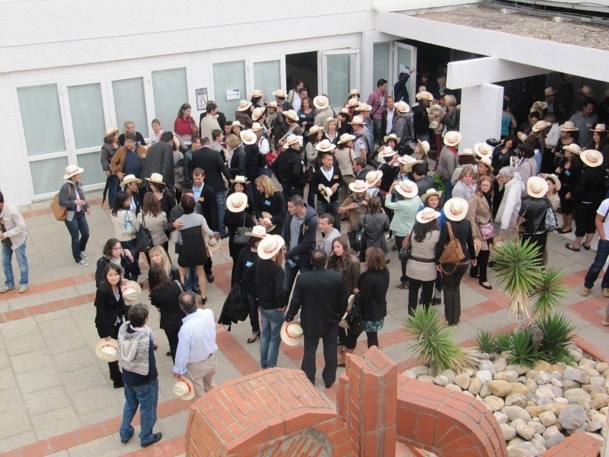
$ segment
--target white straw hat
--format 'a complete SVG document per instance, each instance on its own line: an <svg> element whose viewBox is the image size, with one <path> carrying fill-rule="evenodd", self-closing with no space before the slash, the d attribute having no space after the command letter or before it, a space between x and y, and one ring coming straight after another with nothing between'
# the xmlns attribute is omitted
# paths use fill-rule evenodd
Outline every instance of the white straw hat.
<svg viewBox="0 0 609 457"><path fill-rule="evenodd" d="M405 198L410 199L416 197L418 193L418 189L417 184L409 180L404 180L400 182L395 186L396 193L397 192Z"/></svg>
<svg viewBox="0 0 609 457"><path fill-rule="evenodd" d="M545 179L537 176L533 176L528 179L526 187L527 189L527 194L531 197L537 198L541 198L545 196L548 190L548 185Z"/></svg>
<svg viewBox="0 0 609 457"><path fill-rule="evenodd" d="M65 168L65 174L63 177L64 181L76 175L80 174L84 172L84 169L75 165L71 164Z"/></svg>
<svg viewBox="0 0 609 457"><path fill-rule="evenodd" d="M481 143L483 142L474 144L473 149L476 154L477 155L482 158L483 157L488 157L492 156L493 152L493 148L489 145L486 143Z"/></svg>
<svg viewBox="0 0 609 457"><path fill-rule="evenodd" d="M377 171L371 171L367 173L365 179L367 184L371 187L376 185L381 179L383 175L383 172L379 170L375 170Z"/></svg>
<svg viewBox="0 0 609 457"><path fill-rule="evenodd" d="M363 180L355 180L355 181L349 184L349 188L352 192L359 193L365 192L369 187L367 183Z"/></svg>
<svg viewBox="0 0 609 457"><path fill-rule="evenodd" d="M122 295L124 300L126 304L133 304L138 302L141 292L141 286L135 281L130 280L125 283L121 288Z"/></svg>
<svg viewBox="0 0 609 457"><path fill-rule="evenodd" d="M314 98L313 103L316 108L320 110L327 108L329 104L329 98L324 95L319 95Z"/></svg>
<svg viewBox="0 0 609 457"><path fill-rule="evenodd" d="M106 362L113 362L118 360L118 343L116 339L111 338L107 340L102 338L96 345L95 350L97 357Z"/></svg>
<svg viewBox="0 0 609 457"><path fill-rule="evenodd" d="M262 259L270 259L277 255L281 249L285 246L285 241L281 236L277 235L266 235L261 241L258 246L257 250L258 256Z"/></svg>
<svg viewBox="0 0 609 457"><path fill-rule="evenodd" d="M601 152L592 149L588 149L581 152L580 157L582 161L585 164L590 167L597 167L603 165L603 156Z"/></svg>
<svg viewBox="0 0 609 457"><path fill-rule="evenodd" d="M324 184L319 184L318 189L321 193L328 203L330 203L331 196L333 195L333 192L331 188L323 185Z"/></svg>
<svg viewBox="0 0 609 457"><path fill-rule="evenodd" d="M468 202L464 198L458 197L453 197L446 202L444 206L445 215L449 220L454 221L459 221L463 220L466 216L468 211Z"/></svg>
<svg viewBox="0 0 609 457"><path fill-rule="evenodd" d="M325 140L320 141L315 147L316 150L322 152L329 152L333 151L336 147L331 141L327 139L323 139Z"/></svg>
<svg viewBox="0 0 609 457"><path fill-rule="evenodd" d="M148 181L152 183L158 184L165 185L165 184L163 180L163 175L159 173L152 173L150 177L148 178L144 178Z"/></svg>
<svg viewBox="0 0 609 457"><path fill-rule="evenodd" d="M241 192L235 192L227 197L226 201L227 209L234 213L238 213L243 211L247 208L248 204L248 197L245 193Z"/></svg>
<svg viewBox="0 0 609 457"><path fill-rule="evenodd" d="M440 212L436 211L432 208L427 207L420 211L416 214L416 219L419 223L424 224L432 221L440 217L441 216Z"/></svg>
<svg viewBox="0 0 609 457"><path fill-rule="evenodd" d="M252 103L247 101L248 100L240 100L239 105L237 109L237 111L242 111L240 112L247 111L252 105Z"/></svg>
<svg viewBox="0 0 609 457"><path fill-rule="evenodd" d="M195 395L195 391L194 386L191 380L183 376L181 376L173 386L173 391L180 399L185 400L191 400Z"/></svg>
<svg viewBox="0 0 609 457"><path fill-rule="evenodd" d="M302 328L300 324L296 322L284 322L281 328L280 334L282 341L286 344L290 346L296 346L301 340L303 336L303 332Z"/></svg>
<svg viewBox="0 0 609 457"><path fill-rule="evenodd" d="M261 239L266 237L267 235L265 227L260 225L257 225L252 228L251 232L246 232L246 235L250 237L259 238Z"/></svg>
<svg viewBox="0 0 609 457"><path fill-rule="evenodd" d="M242 130L240 133L241 140L247 145L252 145L256 143L257 141L257 137L255 133L251 130Z"/></svg>
<svg viewBox="0 0 609 457"><path fill-rule="evenodd" d="M444 144L448 146L453 147L457 146L460 142L462 138L462 136L460 132L454 131L450 131L445 134L444 139Z"/></svg>

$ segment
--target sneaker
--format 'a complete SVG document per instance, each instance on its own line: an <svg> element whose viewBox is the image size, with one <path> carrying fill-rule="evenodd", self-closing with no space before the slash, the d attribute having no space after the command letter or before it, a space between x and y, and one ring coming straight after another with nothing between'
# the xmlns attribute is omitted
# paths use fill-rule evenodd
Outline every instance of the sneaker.
<svg viewBox="0 0 609 457"><path fill-rule="evenodd" d="M586 297L588 296L590 292L590 288L585 287L584 286L580 292L580 294L582 297ZM603 288L603 296L604 294L605 288L604 290Z"/></svg>
<svg viewBox="0 0 609 457"><path fill-rule="evenodd" d="M3 286L1 287L0 288L0 294L3 293L5 293L11 290L12 290L16 289L13 287Z"/></svg>
<svg viewBox="0 0 609 457"><path fill-rule="evenodd" d="M82 267L84 267L88 266L88 264L86 260L82 259L77 263L77 264Z"/></svg>
<svg viewBox="0 0 609 457"><path fill-rule="evenodd" d="M19 289L19 293L25 293L28 289L28 285L20 285Z"/></svg>
<svg viewBox="0 0 609 457"><path fill-rule="evenodd" d="M89 256L84 252L79 253L81 254L81 259L85 260L89 260Z"/></svg>
<svg viewBox="0 0 609 457"><path fill-rule="evenodd" d="M603 288L602 291L602 295L607 298L609 298L609 288Z"/></svg>

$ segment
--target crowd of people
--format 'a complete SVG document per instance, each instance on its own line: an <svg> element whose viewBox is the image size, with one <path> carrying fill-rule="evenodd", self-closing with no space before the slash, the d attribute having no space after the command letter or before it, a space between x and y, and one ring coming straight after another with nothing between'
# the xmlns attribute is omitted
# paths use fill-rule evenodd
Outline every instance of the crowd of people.
<svg viewBox="0 0 609 457"><path fill-rule="evenodd" d="M152 121L153 134L148 143L131 121L125 121L123 134L113 127L105 132L100 164L107 176L106 189L115 236L108 240L97 263L96 326L104 347L118 342L108 369L115 388L124 388L127 400L120 440L128 441L133 433L130 422L139 404L142 409L142 446L158 441L161 435L152 433L155 417L149 405L156 402L155 337L145 324L149 313L139 305L142 285L139 254L145 253L151 304L160 311L160 324L168 339L177 393L199 397L213 387L216 367L215 319L206 305L206 283L213 283L213 255L226 237L232 263L231 286L238 289L252 328L247 344L259 341L261 369L276 367L281 339L291 345L304 340L303 372L315 384L315 353L321 338L324 345L325 366L322 375L326 389L334 384L337 370L365 331L368 346L377 346L387 312L387 294L391 281L387 263L400 262L400 276L394 286L407 291L407 311L443 304L447 325L458 325L461 313L460 282L468 270L484 289L493 289L487 274L492 243L517 235L537 245L541 263L547 260L545 249L548 232L570 233L575 219L575 239L565 245L568 250L589 249L595 231L602 235L596 260L588 273L582 295L587 295L609 254L606 189L609 148L605 126L594 113L596 104L584 85L579 110L570 117L550 99L557 92L550 87L544 91L545 101L534 102L528 123L518 128L507 98L502 115L502 139L462 148L457 97L446 91L439 97L420 85L411 108L407 92L395 98L387 92L387 80L381 79L365 103L357 90L351 90L337 112L325 94L311 98L301 81L288 93L277 89L269 100L257 89L249 100L241 100L232 121L210 100L199 122L192 117L190 104L181 105L172 131L164 131L159 120ZM80 266L88 266L89 208L80 178L84 169L68 165L58 199L70 237L73 260ZM23 219L0 195L0 210L4 215L1 235L6 282L0 293L15 288L9 256L15 250L21 269L21 293L28 289ZM562 214L562 225L548 223L548 214ZM404 86L414 71L403 67L400 80ZM604 274L603 295L609 296L609 274ZM223 315L236 303L227 301Z"/></svg>

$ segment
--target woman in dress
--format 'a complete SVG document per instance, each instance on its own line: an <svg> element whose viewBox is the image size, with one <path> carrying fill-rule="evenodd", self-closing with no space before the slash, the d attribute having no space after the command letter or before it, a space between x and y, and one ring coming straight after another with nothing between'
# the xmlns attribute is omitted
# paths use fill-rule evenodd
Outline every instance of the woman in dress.
<svg viewBox="0 0 609 457"><path fill-rule="evenodd" d="M416 221L408 237L407 243L411 248L411 253L408 260L406 273L409 283L408 310L409 314L413 314L419 302L419 291L421 288L420 301L425 307L429 307L432 302L434 287L437 277L437 271L435 265L435 248L440 235L437 221L441 213L430 208L425 208L417 213L416 217Z"/></svg>
<svg viewBox="0 0 609 457"><path fill-rule="evenodd" d="M134 261L134 266L133 271L138 276L141 272L138 264L139 254L136 249L136 233L140 226L140 222L137 218L134 212L130 210L131 200L131 196L125 192L118 192L115 200L115 204L111 212L111 218L114 226L115 236L120 242L123 249L127 250L133 255Z"/></svg>
<svg viewBox="0 0 609 457"><path fill-rule="evenodd" d="M311 100L309 97L304 97L302 101L301 109L297 111L298 120L298 124L302 127L303 131L308 131L310 127L314 125L314 121L316 113Z"/></svg>
<svg viewBox="0 0 609 457"><path fill-rule="evenodd" d="M383 211L380 197L372 197L366 206L367 212L360 216L359 220L353 228L356 231L363 229L364 233L362 245L362 249L359 255L360 261L364 261L367 247L379 247L386 255L388 251L385 234L389 229L389 218Z"/></svg>
<svg viewBox="0 0 609 457"><path fill-rule="evenodd" d="M118 338L118 331L123 322L123 316L127 316L128 308L123 299L121 289L121 267L113 263L109 263L103 270L103 280L97 288L95 300L94 304L96 309L95 323L99 337L106 340ZM110 375L114 388L120 388L124 387L121 371L119 369L118 361L108 362Z"/></svg>
<svg viewBox="0 0 609 457"><path fill-rule="evenodd" d="M487 270L490 253L489 247L493 240L492 235L489 239L489 234L486 230L483 234L480 226L493 228L492 216L493 200L493 193L492 188L493 180L487 176L479 179L477 188L475 193L468 201L469 206L467 218L471 225L473 237L479 242L480 250L477 259L477 265L470 268L470 276L479 279L479 284L486 289L493 289L487 279Z"/></svg>
<svg viewBox="0 0 609 457"><path fill-rule="evenodd" d="M256 202L254 210L257 222L264 227L269 234L282 234L286 213L286 204L282 192L277 189L269 177L264 175L258 177L255 182L258 193L256 195Z"/></svg>
<svg viewBox="0 0 609 457"><path fill-rule="evenodd" d="M177 259L183 284L188 267L195 267L199 282L199 287L202 303L205 304L207 300L205 291L206 283L203 267L209 260L204 234L211 238L212 236L219 240L219 234L215 234L208 226L204 216L194 212L195 206L195 202L192 194L186 194L182 196L180 204L183 210L184 214L177 220L182 241L182 245Z"/></svg>
<svg viewBox="0 0 609 457"><path fill-rule="evenodd" d="M177 281L181 281L180 271L177 267L172 264L165 249L160 246L155 246L149 251L151 266L156 265L160 266L165 272L168 277L172 280Z"/></svg>
<svg viewBox="0 0 609 457"><path fill-rule="evenodd" d="M178 333L182 325L182 320L186 315L179 305L179 297L183 290L180 282L175 280L170 279L161 265L153 264L149 271L149 276L150 298L151 305L157 308L160 314L160 328L164 330L168 341L170 354L174 363L178 344Z"/></svg>
<svg viewBox="0 0 609 457"><path fill-rule="evenodd" d="M253 199L249 196L248 189L249 182L242 176L238 176L233 180L231 180L231 187L228 193L226 204L228 210L225 214L224 223L228 230L229 248L229 254L233 260L231 280L231 286L235 285L237 259L240 251L246 247L247 241L243 244L239 244L235 243L235 236L239 227L245 227L250 228L254 226L253 216L252 218L253 207L250 203Z"/></svg>
<svg viewBox="0 0 609 457"><path fill-rule="evenodd" d="M148 229L151 235L153 243L153 246L161 246L168 254L168 238L164 230L167 219L166 213L162 211L159 201L151 192L145 194L143 202L142 210L139 217L140 223ZM149 252L144 252L149 265L151 265Z"/></svg>
<svg viewBox="0 0 609 457"><path fill-rule="evenodd" d="M572 193L578 183L582 169L582 164L580 158L581 150L577 144L573 143L562 146L562 151L564 155L559 161L558 165L555 172L561 183L561 188L559 192L561 213L563 221L561 226L557 232L563 234L572 232L572 225L574 206Z"/></svg>
<svg viewBox="0 0 609 457"><path fill-rule="evenodd" d="M191 115L191 105L185 102L180 108L177 117L174 122L174 132L180 142L180 149L183 153L190 148L192 143L192 137L198 135L198 130L197 123Z"/></svg>
<svg viewBox="0 0 609 457"><path fill-rule="evenodd" d="M102 257L97 261L95 277L96 287L99 287L104 280L103 272L108 264L112 263L121 267L121 276L128 280L137 280L137 275L132 274L133 266L135 259L129 250L124 250L121 245L120 241L116 238L110 238L104 245L102 252Z"/></svg>

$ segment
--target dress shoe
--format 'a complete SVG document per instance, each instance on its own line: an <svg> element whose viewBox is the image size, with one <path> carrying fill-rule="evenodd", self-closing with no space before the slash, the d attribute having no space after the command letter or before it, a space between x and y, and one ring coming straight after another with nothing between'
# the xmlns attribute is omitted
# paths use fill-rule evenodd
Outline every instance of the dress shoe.
<svg viewBox="0 0 609 457"><path fill-rule="evenodd" d="M160 441L162 437L162 433L160 432L153 434L153 439L151 442L147 443L143 443L142 442L141 447L145 448Z"/></svg>
<svg viewBox="0 0 609 457"><path fill-rule="evenodd" d="M212 283L213 283L215 279L213 275L214 274L206 274L207 282L211 284Z"/></svg>

